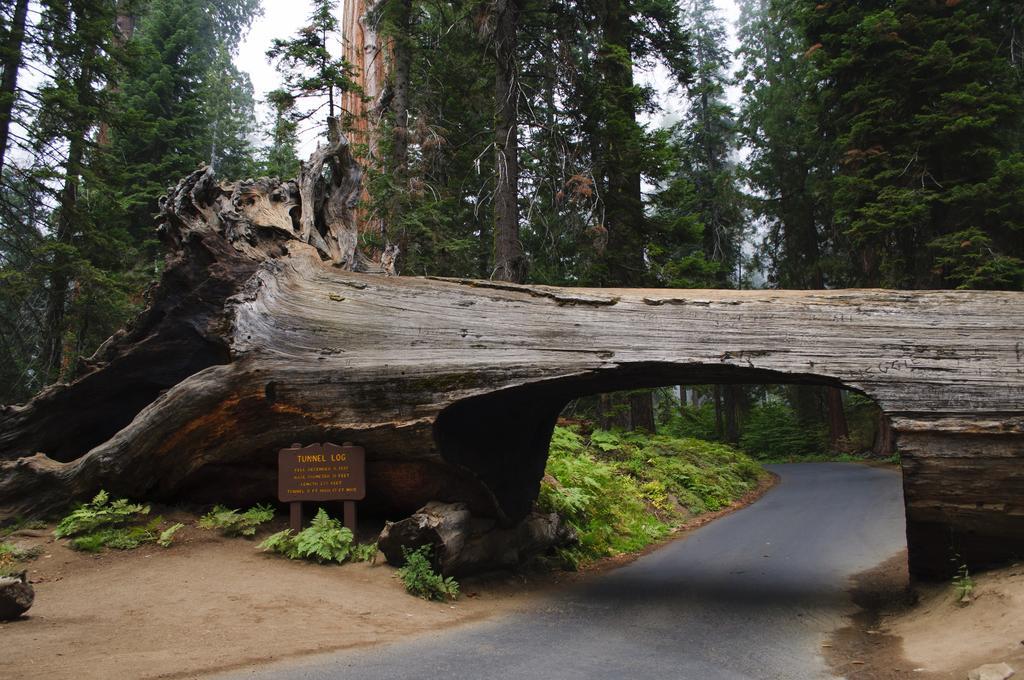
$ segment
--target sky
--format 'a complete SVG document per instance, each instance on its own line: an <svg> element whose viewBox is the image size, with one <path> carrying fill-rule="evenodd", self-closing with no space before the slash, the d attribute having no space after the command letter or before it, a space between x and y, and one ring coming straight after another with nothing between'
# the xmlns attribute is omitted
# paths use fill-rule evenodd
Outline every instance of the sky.
<svg viewBox="0 0 1024 680"><path fill-rule="evenodd" d="M265 100L266 94L279 86L279 77L273 66L267 62L265 53L274 38L290 38L305 24L310 11L310 0L275 0L263 2L263 16L255 20L248 35L241 45L236 60L238 67L250 74L257 101ZM677 98L668 92L668 81L664 74L656 71L651 74L640 75L643 80L652 84L659 92L662 112L647 122L657 125L672 121L680 115L681 109ZM729 49L734 50L737 44L734 26L739 17L739 8L736 0L715 0L726 21L729 34ZM300 157L308 156L315 148L316 130L300 131Z"/></svg>

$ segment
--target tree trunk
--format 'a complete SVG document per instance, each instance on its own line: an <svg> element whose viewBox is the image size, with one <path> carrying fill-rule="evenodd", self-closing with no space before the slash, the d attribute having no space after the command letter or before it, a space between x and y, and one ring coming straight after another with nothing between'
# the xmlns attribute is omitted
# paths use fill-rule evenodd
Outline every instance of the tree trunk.
<svg viewBox="0 0 1024 680"><path fill-rule="evenodd" d="M725 438L725 441L731 444L738 443L740 436L739 425L742 396L741 387L731 384L724 387Z"/></svg>
<svg viewBox="0 0 1024 680"><path fill-rule="evenodd" d="M72 259L69 252L74 246L78 191L81 174L85 143L84 137L85 131L81 130L70 138L63 186L60 194L55 233L55 241L58 247L55 251L48 280L47 300L44 324L44 348L45 364L49 380L55 380L65 373L64 352L65 316L69 284L71 280Z"/></svg>
<svg viewBox="0 0 1024 680"><path fill-rule="evenodd" d="M398 36L394 38L393 53L394 63L392 77L393 97L391 101L391 111L393 122L393 145L389 169L399 177L404 177L407 170L408 156L408 118L409 92L412 58L412 45L411 28L412 6L411 0L390 0L398 4L399 11L396 18Z"/></svg>
<svg viewBox="0 0 1024 680"><path fill-rule="evenodd" d="M159 285L150 292L148 309L81 364L71 384L51 386L26 405L0 407L0 518L51 513L104 489L115 495L162 501L249 503L275 498L277 451L297 442L353 441L367 451L367 513L410 514L431 500L466 503L473 516L494 518L499 526L515 527L534 507L556 418L566 403L579 396L676 384L792 383L855 389L876 400L892 423L902 457L911 568L916 575L938 574L954 548L970 566L1024 553L1024 515L1006 510L1024 506L1019 471L1024 449L1020 338L1024 335L1024 293L965 291L850 291L568 289L478 280L372 276L346 271L332 262L323 237L333 185L321 177L312 204L301 200L298 181L219 182L204 169L182 180L160 204L160 236L171 251ZM354 161L338 147L338 162L345 168Z"/></svg>
<svg viewBox="0 0 1024 680"><path fill-rule="evenodd" d="M9 141L10 127L14 104L17 98L17 84L19 72L23 62L23 47L28 6L28 0L16 0L11 23L7 33L7 41L3 48L2 61L3 73L0 82L0 171L3 170Z"/></svg>
<svg viewBox="0 0 1024 680"><path fill-rule="evenodd" d="M497 23L494 35L495 69L495 115L494 138L496 183L494 199L494 262L493 279L522 283L526 277L526 262L519 236L518 185L519 176L518 159L518 122L517 117L519 94L517 50L517 33L521 0L498 0L496 5Z"/></svg>
<svg viewBox="0 0 1024 680"><path fill-rule="evenodd" d="M652 434L656 432L656 426L653 399L653 392L649 390L632 391L629 396L630 416L630 429L635 430L641 430Z"/></svg>
<svg viewBox="0 0 1024 680"><path fill-rule="evenodd" d="M843 404L842 390L835 387L825 387L827 405L830 445L832 452L839 452L843 446L843 441L848 438L849 434L848 426Z"/></svg>
<svg viewBox="0 0 1024 680"><path fill-rule="evenodd" d="M122 48L133 38L137 17L132 13L133 3L126 0L117 0L117 12L115 20L113 45L118 49ZM101 120L97 140L98 145L102 147L110 146L110 126L108 120ZM106 87L109 92L118 92L120 88L115 80L110 79ZM215 151L211 151L211 158L215 156Z"/></svg>
<svg viewBox="0 0 1024 680"><path fill-rule="evenodd" d="M341 11L342 57L353 66L355 79L359 87L347 89L340 94L340 102L345 128L354 147L365 149L365 154L358 158L364 165L383 172L379 132L380 119L387 106L385 99L385 83L387 79L387 63L393 58L378 30L380 4L388 0L379 0L368 4L366 0L343 0ZM358 234L369 233L385 236L382 219L371 216L364 206L356 212L355 218ZM370 196L364 187L360 206L368 205Z"/></svg>
<svg viewBox="0 0 1024 680"><path fill-rule="evenodd" d="M883 411L879 410L877 418L877 424L873 447L873 452L875 456L886 458L890 457L896 452L894 440L894 435L889 417Z"/></svg>
<svg viewBox="0 0 1024 680"><path fill-rule="evenodd" d="M726 441L726 433L723 420L722 386L717 384L713 388L713 395L715 418L715 438L721 441Z"/></svg>
<svg viewBox="0 0 1024 680"><path fill-rule="evenodd" d="M602 76L604 104L600 135L604 153L603 168L607 178L607 189L603 199L607 240L603 261L602 285L639 286L645 282L644 239L644 217L640 166L637 160L637 115L631 57L633 41L629 9L622 0L605 0L601 3L601 23L603 44L597 55L596 68Z"/></svg>

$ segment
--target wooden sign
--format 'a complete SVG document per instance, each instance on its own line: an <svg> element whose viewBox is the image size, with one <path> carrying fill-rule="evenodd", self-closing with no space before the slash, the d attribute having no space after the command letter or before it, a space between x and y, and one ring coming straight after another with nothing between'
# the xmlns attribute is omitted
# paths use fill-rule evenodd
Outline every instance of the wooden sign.
<svg viewBox="0 0 1024 680"><path fill-rule="evenodd" d="M299 448L295 447L279 450L278 498L283 502L305 501L362 500L366 494L365 471L365 452L362 447L324 443Z"/></svg>

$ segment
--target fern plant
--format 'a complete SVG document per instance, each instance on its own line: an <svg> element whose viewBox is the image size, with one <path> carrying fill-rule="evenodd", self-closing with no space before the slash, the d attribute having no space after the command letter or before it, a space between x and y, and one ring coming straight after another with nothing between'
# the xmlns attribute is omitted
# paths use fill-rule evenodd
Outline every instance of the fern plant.
<svg viewBox="0 0 1024 680"><path fill-rule="evenodd" d="M402 581L407 591L411 594L425 599L439 601L456 599L459 594L459 585L453 577L444 577L435 572L430 561L431 546L429 544L412 551L403 546L402 550L405 561L404 565L398 569L398 576Z"/></svg>
<svg viewBox="0 0 1024 680"><path fill-rule="evenodd" d="M162 531L156 541L161 547L167 548L171 546L174 537L177 532L185 526L181 523L175 523L175 524Z"/></svg>
<svg viewBox="0 0 1024 680"><path fill-rule="evenodd" d="M357 545L353 541L353 533L338 520L330 518L324 509L320 508L309 526L295 535L290 529L272 534L258 546L261 550L281 554L291 559L306 559L322 563L329 562L342 563L346 561L364 561L372 558L376 553L376 544Z"/></svg>
<svg viewBox="0 0 1024 680"><path fill-rule="evenodd" d="M107 528L138 520L150 512L150 506L141 504L131 503L126 499L119 499L111 502L108 493L101 490L90 503L81 505L76 508L58 524L53 535L58 538L63 538L88 533L103 527Z"/></svg>
<svg viewBox="0 0 1024 680"><path fill-rule="evenodd" d="M230 509L223 505L217 504L199 520L199 528L220 530L224 536L254 536L259 526L273 519L276 510L270 505L257 505L243 512L237 509Z"/></svg>

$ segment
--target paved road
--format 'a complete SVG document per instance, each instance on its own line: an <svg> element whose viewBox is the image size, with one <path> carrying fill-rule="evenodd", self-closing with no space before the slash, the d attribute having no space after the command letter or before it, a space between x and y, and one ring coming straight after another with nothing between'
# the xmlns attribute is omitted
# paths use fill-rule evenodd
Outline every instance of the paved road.
<svg viewBox="0 0 1024 680"><path fill-rule="evenodd" d="M792 680L832 678L819 654L821 642L852 608L846 593L848 576L873 567L905 547L900 477L892 471L849 464L795 464L774 467L782 482L754 505L721 519L625 567L537 603L532 610L494 621L361 652L338 654L236 674L229 677L286 680L354 679L537 680L687 679L698 680L779 679Z"/></svg>

